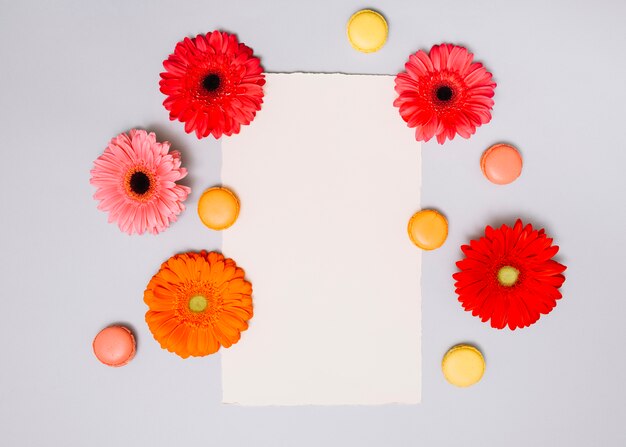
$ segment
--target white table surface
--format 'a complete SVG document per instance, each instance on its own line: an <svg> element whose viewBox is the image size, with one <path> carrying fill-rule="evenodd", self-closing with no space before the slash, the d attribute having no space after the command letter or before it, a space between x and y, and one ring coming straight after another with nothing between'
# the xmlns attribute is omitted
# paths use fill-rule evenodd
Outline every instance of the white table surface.
<svg viewBox="0 0 626 447"><path fill-rule="evenodd" d="M4 348L0 371L0 445L13 446L203 445L208 446L427 446L626 445L624 358L626 296L622 285L626 239L624 112L626 68L626 3L616 0L588 1L381 1L373 5L354 1L69 1L0 1L0 118L2 166L0 181L2 232L0 339ZM458 139L441 147L433 142L423 145L423 206L440 208L450 220L450 235L444 247L423 257L423 396L421 405L368 407L287 407L245 408L221 405L220 356L183 361L159 348L144 323L143 288L162 260L178 251L220 248L220 236L203 228L194 211L201 190L220 181L220 144L210 139L199 141L185 134L180 123L170 123L157 86L162 63L180 38L218 28L235 33L261 56L266 71L313 71L359 73L397 73L412 52L445 41L466 45L493 73L498 84L492 121L469 140ZM461 244L479 235L486 224L512 223L519 216L545 228L561 247L559 259L568 266L563 299L552 313L524 331L496 331L464 312L456 300L451 277ZM96 207L88 171L111 137L134 126L152 130L182 152L193 191L181 220L158 237L126 237ZM481 384L463 391L446 384L440 373L440 359L449 346L466 340L481 346L489 366ZM99 365L91 351L91 340L98 330L114 321L132 325L138 337L138 354L130 365L116 370ZM345 38L344 24L355 10L368 6L376 6L390 21L389 42L378 54L363 55L352 50ZM525 161L523 176L511 186L497 187L484 180L479 169L480 153L499 140L518 145Z"/></svg>

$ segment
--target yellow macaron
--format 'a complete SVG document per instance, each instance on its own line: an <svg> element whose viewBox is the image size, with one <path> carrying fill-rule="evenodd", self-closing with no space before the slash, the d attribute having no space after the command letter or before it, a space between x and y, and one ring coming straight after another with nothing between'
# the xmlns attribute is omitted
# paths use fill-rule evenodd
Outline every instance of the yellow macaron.
<svg viewBox="0 0 626 447"><path fill-rule="evenodd" d="M353 48L364 53L371 53L380 50L384 45L387 39L388 31L388 26L384 17L379 13L375 11L365 9L359 11L352 15L347 24L347 33L348 39Z"/></svg>
<svg viewBox="0 0 626 447"><path fill-rule="evenodd" d="M444 356L442 362L442 369L445 379L450 383L459 387L468 387L473 385L480 381L485 371L486 366L484 358L481 352L473 346L465 344L461 344L451 348Z"/></svg>

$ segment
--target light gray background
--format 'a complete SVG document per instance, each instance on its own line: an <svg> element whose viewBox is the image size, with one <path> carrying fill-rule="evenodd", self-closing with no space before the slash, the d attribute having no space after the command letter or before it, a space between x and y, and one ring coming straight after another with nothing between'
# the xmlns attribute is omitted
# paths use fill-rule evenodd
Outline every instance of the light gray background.
<svg viewBox="0 0 626 447"><path fill-rule="evenodd" d="M80 1L38 2L1 0L0 5L0 119L2 158L0 189L2 209L0 338L3 352L0 371L0 444L8 446L98 446L125 445L285 446L530 445L626 445L623 377L626 303L623 284L626 212L624 207L626 147L624 138L626 3L621 1L381 1L375 5L354 1ZM202 188L219 183L220 145L211 139L199 141L168 119L157 84L162 62L182 37L216 29L230 30L255 49L267 71L314 71L360 73L397 73L411 52L445 41L466 45L493 72L498 84L493 119L471 139L423 145L423 206L440 208L450 220L450 235L444 247L423 257L423 401L421 405L369 407L239 408L220 405L220 356L183 361L159 348L144 324L143 288L160 263L173 253L190 249L219 249L220 236L203 228L194 211ZM451 278L461 243L480 234L485 224L511 223L517 215L545 227L562 248L559 259L569 266L562 300L553 313L524 331L496 331L464 312L456 301ZM111 137L136 126L152 130L182 152L193 191L181 220L158 237L128 237L109 224L92 199L88 171ZM446 384L440 373L440 359L448 347L464 340L480 345L489 364L483 382L464 391ZM138 357L126 367L112 370L97 363L91 351L92 337L112 321L130 324L138 334ZM377 54L363 55L352 50L345 38L344 23L355 10L374 5L384 13L390 25L389 43ZM486 147L503 140L520 147L526 164L520 180L500 188L481 178L479 156Z"/></svg>

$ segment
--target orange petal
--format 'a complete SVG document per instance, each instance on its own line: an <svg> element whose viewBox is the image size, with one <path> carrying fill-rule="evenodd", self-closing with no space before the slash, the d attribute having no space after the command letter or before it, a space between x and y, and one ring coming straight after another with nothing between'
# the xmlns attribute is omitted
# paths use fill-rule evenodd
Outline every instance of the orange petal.
<svg viewBox="0 0 626 447"><path fill-rule="evenodd" d="M230 339L223 329L220 324L214 324L213 327L213 332L217 340L222 346L226 348L231 347L232 343Z"/></svg>
<svg viewBox="0 0 626 447"><path fill-rule="evenodd" d="M177 318L174 317L167 320L162 323L157 327L150 327L151 332L152 331L154 338L158 341L162 348L166 348L167 344L166 345L167 340L171 333L175 330L179 323Z"/></svg>
<svg viewBox="0 0 626 447"><path fill-rule="evenodd" d="M151 289L146 289L144 292L144 303L148 304L150 301L154 299L154 296Z"/></svg>
<svg viewBox="0 0 626 447"><path fill-rule="evenodd" d="M147 323L150 328L158 328L162 324L171 318L175 318L174 312L169 311L161 312L149 310L145 315L145 319Z"/></svg>
<svg viewBox="0 0 626 447"><path fill-rule="evenodd" d="M190 272L188 268L185 260L186 259L179 255L174 257L170 258L169 265L172 270L181 278L193 278L193 272Z"/></svg>
<svg viewBox="0 0 626 447"><path fill-rule="evenodd" d="M197 335L198 339L197 346L197 351L195 355L199 356L203 356L209 354L209 337L208 333L209 329L205 327L198 327L197 330Z"/></svg>
<svg viewBox="0 0 626 447"><path fill-rule="evenodd" d="M240 307L236 305L230 305L223 308L223 312L229 312L234 316L241 319L241 320L246 321L253 317L253 312L252 307Z"/></svg>
<svg viewBox="0 0 626 447"><path fill-rule="evenodd" d="M211 263L211 273L210 280L213 281L222 283L222 276L224 269L225 266L223 261L217 261Z"/></svg>
<svg viewBox="0 0 626 447"><path fill-rule="evenodd" d="M164 278L163 278L160 273L153 277L149 284L148 288L153 290L157 287L163 288L167 290L171 293L175 293L180 280L173 283L168 281Z"/></svg>
<svg viewBox="0 0 626 447"><path fill-rule="evenodd" d="M210 264L212 265L217 262L224 261L224 257L221 253L212 251L214 252L212 252L208 253L207 258Z"/></svg>
<svg viewBox="0 0 626 447"><path fill-rule="evenodd" d="M222 280L225 281L229 281L234 278L237 268L233 265L231 265L225 264L224 273L223 271Z"/></svg>
<svg viewBox="0 0 626 447"><path fill-rule="evenodd" d="M240 331L237 329L226 324L221 324L218 322L215 327L216 331L215 331L217 336L219 333L228 340L228 346L223 343L222 344L227 347L237 342L240 337ZM219 338L218 336L218 340L222 340Z"/></svg>
<svg viewBox="0 0 626 447"><path fill-rule="evenodd" d="M249 282L239 278L229 281L229 291L237 293L248 294L252 294L252 288Z"/></svg>
<svg viewBox="0 0 626 447"><path fill-rule="evenodd" d="M208 347L207 350L207 354L212 354L216 352L220 349L220 345L214 332L212 327L207 327L205 328L204 328L206 332L207 342Z"/></svg>
<svg viewBox="0 0 626 447"><path fill-rule="evenodd" d="M188 336L187 341L187 349L191 356L199 356L203 355L199 352L199 339L198 328L194 328L190 327Z"/></svg>
<svg viewBox="0 0 626 447"><path fill-rule="evenodd" d="M151 291L155 301L164 301L169 303L172 307L176 300L176 294L171 291L160 286L157 286Z"/></svg>
<svg viewBox="0 0 626 447"><path fill-rule="evenodd" d="M201 265L202 261L196 261L196 259L190 256L189 256L184 259L188 271L190 275L190 279L197 280L201 280Z"/></svg>
<svg viewBox="0 0 626 447"><path fill-rule="evenodd" d="M160 278L165 281L171 284L177 284L181 279L177 274L168 268L167 267L162 269L155 276Z"/></svg>
<svg viewBox="0 0 626 447"><path fill-rule="evenodd" d="M200 278L202 281L208 281L210 277L211 267L210 269L210 265L204 258L198 261L198 262Z"/></svg>
<svg viewBox="0 0 626 447"><path fill-rule="evenodd" d="M183 358L187 358L189 354L187 350L188 327L184 324L178 324L168 337L166 341L166 345L168 350L177 354Z"/></svg>
<svg viewBox="0 0 626 447"><path fill-rule="evenodd" d="M220 313L219 322L222 325L226 325L239 331L245 330L248 328L248 324L246 323L247 317L240 317L236 312L232 312L232 308L227 310L225 309Z"/></svg>
<svg viewBox="0 0 626 447"><path fill-rule="evenodd" d="M237 305L248 306L252 304L252 299L249 294L239 293L234 293L229 291L224 294L223 299L225 304L227 303L232 304L230 303Z"/></svg>

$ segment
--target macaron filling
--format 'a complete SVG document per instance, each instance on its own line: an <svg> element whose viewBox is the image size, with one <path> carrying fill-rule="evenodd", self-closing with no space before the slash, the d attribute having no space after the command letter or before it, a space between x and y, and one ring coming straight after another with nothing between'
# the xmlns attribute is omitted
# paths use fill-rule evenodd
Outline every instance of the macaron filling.
<svg viewBox="0 0 626 447"><path fill-rule="evenodd" d="M504 266L499 269L497 273L497 277L499 284L505 287L510 287L514 286L517 282L520 274L519 270L512 266Z"/></svg>
<svg viewBox="0 0 626 447"><path fill-rule="evenodd" d="M197 313L202 312L207 308L208 302L206 298L202 295L194 295L189 300L188 306L191 312Z"/></svg>

